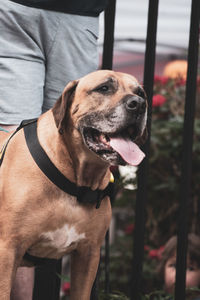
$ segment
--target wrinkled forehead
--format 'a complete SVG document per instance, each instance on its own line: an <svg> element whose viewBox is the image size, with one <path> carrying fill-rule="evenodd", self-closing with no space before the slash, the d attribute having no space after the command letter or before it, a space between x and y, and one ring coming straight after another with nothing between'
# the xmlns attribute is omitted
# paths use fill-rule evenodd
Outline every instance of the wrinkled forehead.
<svg viewBox="0 0 200 300"><path fill-rule="evenodd" d="M117 72L105 70L101 70L91 73L80 79L78 84L77 89L86 90L91 90L95 88L97 86L104 83L109 83L114 85L118 88L126 89L126 90L130 89L133 90L138 87L139 84L137 80L134 76L124 73Z"/></svg>

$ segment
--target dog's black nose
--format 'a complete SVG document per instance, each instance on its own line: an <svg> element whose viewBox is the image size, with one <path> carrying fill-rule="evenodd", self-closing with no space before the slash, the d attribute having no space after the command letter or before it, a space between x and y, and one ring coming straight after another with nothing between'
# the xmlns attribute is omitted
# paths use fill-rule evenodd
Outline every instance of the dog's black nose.
<svg viewBox="0 0 200 300"><path fill-rule="evenodd" d="M130 97L127 101L126 104L126 109L129 111L141 113L144 113L146 108L146 100L142 98L137 96L132 96L134 97Z"/></svg>

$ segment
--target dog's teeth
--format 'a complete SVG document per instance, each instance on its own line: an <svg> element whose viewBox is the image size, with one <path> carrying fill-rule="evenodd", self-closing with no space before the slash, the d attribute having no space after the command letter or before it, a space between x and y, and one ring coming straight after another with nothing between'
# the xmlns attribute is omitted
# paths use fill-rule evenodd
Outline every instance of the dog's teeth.
<svg viewBox="0 0 200 300"><path fill-rule="evenodd" d="M99 138L102 143L108 145L109 145L109 139L103 134L101 134Z"/></svg>
<svg viewBox="0 0 200 300"><path fill-rule="evenodd" d="M101 134L100 137L100 141L104 143L108 142L107 141L104 134Z"/></svg>

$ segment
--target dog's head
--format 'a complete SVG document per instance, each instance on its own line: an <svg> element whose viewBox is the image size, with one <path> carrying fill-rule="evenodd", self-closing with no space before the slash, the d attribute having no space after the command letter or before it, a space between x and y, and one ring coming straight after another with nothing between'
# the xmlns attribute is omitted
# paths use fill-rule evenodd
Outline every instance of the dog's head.
<svg viewBox="0 0 200 300"><path fill-rule="evenodd" d="M94 72L76 81L70 82L66 87L61 97L53 108L53 112L57 127L61 134L70 128L77 131L81 138L82 144L99 157L105 161L113 165L123 165L127 164L136 165L140 163L144 156L143 152L137 146L144 142L146 134L147 106L146 96L142 87L138 82L135 77L127 74L104 70Z"/></svg>

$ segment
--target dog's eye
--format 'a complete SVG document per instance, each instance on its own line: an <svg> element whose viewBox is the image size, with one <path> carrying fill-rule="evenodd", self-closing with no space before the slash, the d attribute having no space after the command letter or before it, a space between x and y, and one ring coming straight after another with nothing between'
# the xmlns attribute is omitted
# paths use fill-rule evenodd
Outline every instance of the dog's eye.
<svg viewBox="0 0 200 300"><path fill-rule="evenodd" d="M137 95L142 98L146 98L145 93L142 88L139 87L135 93Z"/></svg>
<svg viewBox="0 0 200 300"><path fill-rule="evenodd" d="M107 85L103 85L94 90L101 93L105 93L109 91L109 86Z"/></svg>

